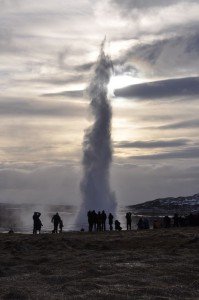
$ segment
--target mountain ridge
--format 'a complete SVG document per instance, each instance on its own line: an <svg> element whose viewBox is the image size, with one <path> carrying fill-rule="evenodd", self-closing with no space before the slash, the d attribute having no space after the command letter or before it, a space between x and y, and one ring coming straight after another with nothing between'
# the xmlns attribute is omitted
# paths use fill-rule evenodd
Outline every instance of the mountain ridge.
<svg viewBox="0 0 199 300"><path fill-rule="evenodd" d="M160 213L171 212L188 213L193 212L193 213L199 211L199 193L198 193L191 196L168 197L164 198L158 198L154 200L147 201L143 203L128 206L129 208L139 212L143 211L144 212L150 212L154 213L158 212Z"/></svg>

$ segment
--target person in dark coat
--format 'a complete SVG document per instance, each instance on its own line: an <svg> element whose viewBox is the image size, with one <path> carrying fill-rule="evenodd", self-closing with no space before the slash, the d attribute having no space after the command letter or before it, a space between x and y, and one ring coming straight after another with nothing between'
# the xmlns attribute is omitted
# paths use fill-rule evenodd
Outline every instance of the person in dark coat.
<svg viewBox="0 0 199 300"><path fill-rule="evenodd" d="M92 232L93 226L93 213L89 210L87 214L89 229L89 231Z"/></svg>
<svg viewBox="0 0 199 300"><path fill-rule="evenodd" d="M58 233L58 226L60 223L61 219L58 213L56 213L52 218L51 222L54 224L54 228L52 232L53 233Z"/></svg>
<svg viewBox="0 0 199 300"><path fill-rule="evenodd" d="M106 231L106 222L107 216L104 210L103 210L101 214L102 224L102 231Z"/></svg>
<svg viewBox="0 0 199 300"><path fill-rule="evenodd" d="M188 225L190 226L194 226L194 215L191 213L190 213L187 218L188 220Z"/></svg>
<svg viewBox="0 0 199 300"><path fill-rule="evenodd" d="M165 228L170 228L171 226L171 221L170 217L166 215L163 219L163 223Z"/></svg>
<svg viewBox="0 0 199 300"><path fill-rule="evenodd" d="M92 217L93 227L96 232L97 229L97 214L94 209L92 212Z"/></svg>
<svg viewBox="0 0 199 300"><path fill-rule="evenodd" d="M38 230L40 235L41 229L41 228L43 225L40 219L41 213L37 212L34 212L33 217L33 234L37 234Z"/></svg>
<svg viewBox="0 0 199 300"><path fill-rule="evenodd" d="M127 212L126 214L126 218L127 230L131 230L131 225L132 221L131 214L132 216L131 212Z"/></svg>
<svg viewBox="0 0 199 300"><path fill-rule="evenodd" d="M138 222L137 224L138 228L138 230L140 230L144 229L144 225L143 218L141 217Z"/></svg>
<svg viewBox="0 0 199 300"><path fill-rule="evenodd" d="M115 220L115 230L120 231L122 230L122 226L121 228L120 223L118 220Z"/></svg>
<svg viewBox="0 0 199 300"><path fill-rule="evenodd" d="M109 219L109 223L110 231L114 230L113 229L113 218L114 218L112 214L110 212L108 218Z"/></svg>
<svg viewBox="0 0 199 300"><path fill-rule="evenodd" d="M98 211L97 218L97 231L101 231L102 229L102 215L100 211Z"/></svg>
<svg viewBox="0 0 199 300"><path fill-rule="evenodd" d="M149 221L146 217L143 219L143 223L144 229L149 229L150 228Z"/></svg>
<svg viewBox="0 0 199 300"><path fill-rule="evenodd" d="M59 232L62 233L62 230L64 226L63 223L62 219L60 219L59 228Z"/></svg>

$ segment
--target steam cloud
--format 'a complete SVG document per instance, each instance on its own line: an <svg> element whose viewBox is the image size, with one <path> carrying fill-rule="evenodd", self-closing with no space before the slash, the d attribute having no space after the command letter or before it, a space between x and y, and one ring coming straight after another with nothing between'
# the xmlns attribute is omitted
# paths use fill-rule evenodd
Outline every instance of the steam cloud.
<svg viewBox="0 0 199 300"><path fill-rule="evenodd" d="M112 111L110 102L108 98L108 91L107 86L109 82L112 71L112 63L109 57L104 52L104 41L101 46L101 50L95 70L88 89L88 95L91 100L90 105L94 119L93 125L86 130L83 143L83 179L81 183L81 191L83 199L78 219L84 221L88 210L105 210L114 213L116 209L116 202L114 193L110 190L110 166L112 159L111 125Z"/></svg>

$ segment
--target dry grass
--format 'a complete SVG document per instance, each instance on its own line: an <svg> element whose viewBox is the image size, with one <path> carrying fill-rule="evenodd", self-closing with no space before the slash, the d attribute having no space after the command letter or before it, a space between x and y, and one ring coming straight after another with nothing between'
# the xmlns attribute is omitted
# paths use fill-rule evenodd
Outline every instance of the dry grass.
<svg viewBox="0 0 199 300"><path fill-rule="evenodd" d="M36 236L15 234L14 235L0 234L0 299L22 300L27 299L119 299L158 299L199 299L199 247L198 228L182 228L184 229L152 230L140 232L134 231L95 233L66 233L58 235L45 234Z"/></svg>

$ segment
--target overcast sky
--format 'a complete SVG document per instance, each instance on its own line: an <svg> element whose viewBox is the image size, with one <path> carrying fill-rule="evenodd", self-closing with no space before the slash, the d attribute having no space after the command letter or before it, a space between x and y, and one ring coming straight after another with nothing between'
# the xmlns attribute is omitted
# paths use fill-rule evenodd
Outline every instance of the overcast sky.
<svg viewBox="0 0 199 300"><path fill-rule="evenodd" d="M199 192L199 139L198 135L199 123L199 4L199 0L99 0L33 0L0 0L0 114L1 118L0 135L0 202L36 202L76 204L80 203L79 183L81 179L82 142L84 131L92 121L88 109L89 101L84 92L92 75L93 66L97 59L101 42L106 34L107 42L106 50L113 60L115 77L111 79L110 90L116 89L111 99L113 108L112 135L114 150L114 156L111 174L111 183L120 204L133 204L161 197L187 195L192 195Z"/></svg>

